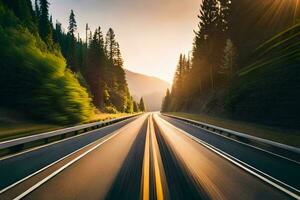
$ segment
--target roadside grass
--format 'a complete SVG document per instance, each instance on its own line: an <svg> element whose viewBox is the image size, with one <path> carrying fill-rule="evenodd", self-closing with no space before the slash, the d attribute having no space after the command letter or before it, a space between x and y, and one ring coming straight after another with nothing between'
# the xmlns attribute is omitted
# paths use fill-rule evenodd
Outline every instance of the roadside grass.
<svg viewBox="0 0 300 200"><path fill-rule="evenodd" d="M52 131L72 126L79 125L79 124L70 124L65 126L52 124L42 123L29 120L24 116L15 112L3 109L0 109L0 141L3 141L36 134ZM90 123L94 122L107 120L127 116L132 114L124 113L111 114L105 113L98 113L94 115L89 119L81 123L81 124Z"/></svg>
<svg viewBox="0 0 300 200"><path fill-rule="evenodd" d="M294 130L289 130L281 128L277 128L258 124L240 121L222 118L214 117L198 114L193 114L177 112L169 112L165 114L173 115L198 121L228 129L243 133L262 138L281 143L300 148L300 131Z"/></svg>

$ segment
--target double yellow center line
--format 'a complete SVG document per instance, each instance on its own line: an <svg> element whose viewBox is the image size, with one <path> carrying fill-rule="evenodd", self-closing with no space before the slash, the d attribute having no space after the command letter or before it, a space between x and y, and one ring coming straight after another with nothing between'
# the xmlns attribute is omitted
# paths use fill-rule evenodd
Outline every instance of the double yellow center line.
<svg viewBox="0 0 300 200"><path fill-rule="evenodd" d="M165 195L166 188L163 188L163 180L165 183L165 175L158 145L157 139L155 133L152 114L151 114L148 119L148 124L147 129L145 146L144 153L143 169L142 186L142 198L143 200L147 200L151 199L150 195L151 193L151 189L155 189L155 199L160 200L161 200L165 199L166 193ZM150 183L150 169L152 169L154 173L154 180L155 188L152 183L151 185ZM152 163L149 163L151 159ZM152 166L152 168L149 167Z"/></svg>

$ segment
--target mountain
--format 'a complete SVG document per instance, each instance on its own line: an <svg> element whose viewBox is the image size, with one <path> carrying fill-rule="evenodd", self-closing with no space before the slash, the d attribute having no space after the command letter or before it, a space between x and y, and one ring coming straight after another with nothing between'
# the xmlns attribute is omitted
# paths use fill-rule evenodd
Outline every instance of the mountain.
<svg viewBox="0 0 300 200"><path fill-rule="evenodd" d="M167 88L171 88L169 83L158 78L145 75L129 71L130 70L125 70L127 82L129 87L130 92L135 100L137 101L142 97L143 97L148 111L159 111L161 107L162 100L165 95Z"/></svg>

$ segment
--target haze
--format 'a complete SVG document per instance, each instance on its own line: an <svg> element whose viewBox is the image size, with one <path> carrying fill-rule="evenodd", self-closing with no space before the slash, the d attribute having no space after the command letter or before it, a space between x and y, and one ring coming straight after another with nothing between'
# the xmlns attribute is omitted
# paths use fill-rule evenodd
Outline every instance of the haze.
<svg viewBox="0 0 300 200"><path fill-rule="evenodd" d="M78 0L51 0L50 11L54 21L57 20L62 23L64 28L67 29L70 10L73 9L75 13L79 32L81 37L85 39L85 24L88 22L93 31L99 24L105 33L110 26L114 29L121 47L122 52L125 63L125 68L137 72L158 77L171 83L172 79L178 59L180 53L189 53L194 35L193 30L197 28L197 15L199 11L201 0L185 0L183 1L175 0Z"/></svg>

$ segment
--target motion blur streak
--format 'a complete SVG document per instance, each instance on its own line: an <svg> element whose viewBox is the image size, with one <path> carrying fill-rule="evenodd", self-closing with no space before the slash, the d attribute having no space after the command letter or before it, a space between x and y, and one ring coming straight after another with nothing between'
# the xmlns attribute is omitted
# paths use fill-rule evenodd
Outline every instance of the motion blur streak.
<svg viewBox="0 0 300 200"><path fill-rule="evenodd" d="M255 199L259 197L261 199L286 199L287 197L283 194L269 186L237 167L228 162L198 143L194 141L179 131L174 126L157 116L153 117L157 123L162 136L171 147L177 158L181 160L183 167L189 172L192 177L196 178L197 182L212 199L234 199L238 197L241 199Z"/></svg>

